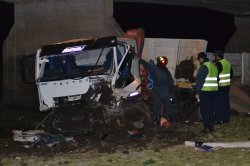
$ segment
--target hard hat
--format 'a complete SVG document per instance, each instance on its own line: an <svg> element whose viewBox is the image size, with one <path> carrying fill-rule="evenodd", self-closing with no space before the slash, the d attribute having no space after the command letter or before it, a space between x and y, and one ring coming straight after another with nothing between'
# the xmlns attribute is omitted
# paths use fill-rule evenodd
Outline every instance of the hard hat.
<svg viewBox="0 0 250 166"><path fill-rule="evenodd" d="M168 61L167 57L163 56L161 56L157 58L157 63L160 65L166 66L168 62Z"/></svg>

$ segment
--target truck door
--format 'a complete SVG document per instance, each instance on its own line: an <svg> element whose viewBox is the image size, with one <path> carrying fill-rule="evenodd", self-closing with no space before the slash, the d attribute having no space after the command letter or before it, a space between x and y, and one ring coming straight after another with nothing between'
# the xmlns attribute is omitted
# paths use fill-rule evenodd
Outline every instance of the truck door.
<svg viewBox="0 0 250 166"><path fill-rule="evenodd" d="M118 60L118 68L116 72L115 73L114 77L113 84L115 88L123 88L125 87L134 81L134 77L131 72L131 70L132 62L135 56L135 52L133 51L131 47L130 46L128 50L127 48L124 52L124 54L120 62ZM113 56L117 56L117 60L121 59L119 57L120 51L118 50L116 55Z"/></svg>

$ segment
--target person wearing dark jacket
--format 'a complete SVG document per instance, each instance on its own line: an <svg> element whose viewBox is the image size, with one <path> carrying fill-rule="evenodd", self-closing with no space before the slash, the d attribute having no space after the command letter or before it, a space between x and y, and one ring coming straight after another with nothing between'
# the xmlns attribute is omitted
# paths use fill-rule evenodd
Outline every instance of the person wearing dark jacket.
<svg viewBox="0 0 250 166"><path fill-rule="evenodd" d="M154 121L157 126L161 125L160 124L161 116L161 109L163 105L165 113L165 114L170 117L173 122L177 121L174 115L172 106L170 100L170 89L173 85L173 79L170 72L169 71L166 66L168 62L167 58L163 56L157 58L157 63L156 65L152 65L144 60L142 59L139 60L140 64L148 71L151 76L151 78L153 81L153 86L152 90L153 94L153 109Z"/></svg>
<svg viewBox="0 0 250 166"><path fill-rule="evenodd" d="M233 76L233 71L231 66L229 62L225 59L224 58L224 53L220 51L216 51L213 55L215 56L215 64L218 70L219 75L218 76L219 85L218 90L217 100L216 119L217 124L222 124L231 122L230 121L230 108L229 95L231 80Z"/></svg>
<svg viewBox="0 0 250 166"><path fill-rule="evenodd" d="M214 115L216 108L216 97L218 89L218 84L217 79L218 71L216 67L210 62L209 61L205 52L202 52L198 54L198 59L201 66L200 67L196 77L196 97L198 100L200 104L200 109L203 122L204 129L200 132L206 133L214 131Z"/></svg>

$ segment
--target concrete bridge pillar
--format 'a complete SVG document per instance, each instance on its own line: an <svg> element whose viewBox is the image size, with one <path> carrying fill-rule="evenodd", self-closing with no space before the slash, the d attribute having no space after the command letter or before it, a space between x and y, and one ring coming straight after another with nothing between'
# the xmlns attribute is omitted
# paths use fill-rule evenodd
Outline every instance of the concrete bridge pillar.
<svg viewBox="0 0 250 166"><path fill-rule="evenodd" d="M28 85L22 82L20 70L20 60L23 55L27 55L34 54L38 48L46 44L51 44L58 42L75 38L88 38L101 36L116 35L119 31L113 18L113 0L55 0L37 1L28 0L24 1L14 1L14 25L4 43L3 50L3 100L4 104L8 104L37 105L38 103L37 90L35 85Z"/></svg>
<svg viewBox="0 0 250 166"><path fill-rule="evenodd" d="M236 31L229 41L227 45L226 44L225 52L237 53L246 52L250 52L250 46L249 48L250 38L250 16L235 16L235 19Z"/></svg>

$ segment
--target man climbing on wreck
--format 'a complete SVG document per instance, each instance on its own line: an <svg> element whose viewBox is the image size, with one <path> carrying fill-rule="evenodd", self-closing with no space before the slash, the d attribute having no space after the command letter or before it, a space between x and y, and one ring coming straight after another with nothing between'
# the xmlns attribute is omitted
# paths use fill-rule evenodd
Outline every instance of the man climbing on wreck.
<svg viewBox="0 0 250 166"><path fill-rule="evenodd" d="M161 109L163 105L164 114L174 123L176 122L176 120L170 100L170 89L173 85L173 79L167 67L166 66L168 62L168 60L165 56L161 56L157 58L157 63L156 65L152 65L144 60L142 59L139 60L140 64L148 71L153 81L153 85L152 89L153 93L153 111L154 121L155 125L160 126L161 114Z"/></svg>

